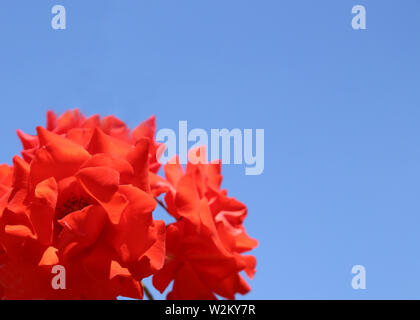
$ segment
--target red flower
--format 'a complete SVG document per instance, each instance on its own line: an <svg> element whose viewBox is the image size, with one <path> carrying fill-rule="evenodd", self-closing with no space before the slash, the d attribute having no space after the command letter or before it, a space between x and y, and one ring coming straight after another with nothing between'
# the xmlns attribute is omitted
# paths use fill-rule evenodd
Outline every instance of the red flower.
<svg viewBox="0 0 420 320"><path fill-rule="evenodd" d="M0 171L0 225L0 291L7 299L114 299L120 295L142 298L142 290L138 280L151 275L163 266L164 258L165 224L161 221L154 221L151 215L157 203L151 194L148 178L151 144L146 132L153 131L154 119L142 125L130 135L123 124L114 118L105 118L99 126L99 117L84 118L77 111L64 114L54 122L53 113L49 113L47 129L37 127L37 136L33 137L20 133L27 162L16 156L13 160L13 177L9 189L10 169L3 166ZM66 290L54 290L51 285L51 267L58 264L64 266L66 271Z"/></svg>
<svg viewBox="0 0 420 320"><path fill-rule="evenodd" d="M160 192L166 192L165 200L168 211L178 220L167 228L167 256L165 266L153 277L153 284L162 293L173 279L174 281L172 290L168 295L168 299L216 299L215 294L233 300L235 293L244 294L251 290L239 272L245 271L250 278L255 272L256 261L254 257L241 254L258 246L256 241L248 236L242 224L247 214L247 209L245 205L233 198L229 198L226 191L220 189L222 178L220 171L221 167L220 162L194 164L190 161L187 165L185 174L179 164L167 164L164 168L166 177L169 183L165 186L164 181L156 179L152 187ZM205 148L199 148L190 152L190 156L204 154Z"/></svg>

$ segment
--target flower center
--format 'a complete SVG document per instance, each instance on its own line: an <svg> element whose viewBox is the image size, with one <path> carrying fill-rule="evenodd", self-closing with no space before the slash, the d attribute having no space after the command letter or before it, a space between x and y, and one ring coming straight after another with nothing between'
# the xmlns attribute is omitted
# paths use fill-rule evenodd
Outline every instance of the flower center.
<svg viewBox="0 0 420 320"><path fill-rule="evenodd" d="M87 206L88 206L93 203L91 203L90 199L83 197L77 197L73 195L72 195L66 199L60 206L57 206L57 219L60 219L64 217L68 214L73 212L81 210Z"/></svg>

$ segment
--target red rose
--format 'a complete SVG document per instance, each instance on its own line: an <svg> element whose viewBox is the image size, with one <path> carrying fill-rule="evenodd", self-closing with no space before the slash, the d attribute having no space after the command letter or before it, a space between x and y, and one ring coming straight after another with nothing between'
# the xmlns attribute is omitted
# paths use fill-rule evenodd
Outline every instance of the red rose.
<svg viewBox="0 0 420 320"><path fill-rule="evenodd" d="M148 178L150 138L138 138L135 145L105 133L99 126L80 128L81 121L70 124L64 121L54 128L49 122L49 130L37 127L37 136L33 137L30 152L29 163L16 156L13 160L13 176L11 189L7 191L8 198L2 197L2 212L0 216L0 242L2 246L0 254L0 281L5 299L114 299L120 295L137 298L143 297L139 280L150 275L163 266L164 258L165 224L161 221L154 221L151 215L157 203L151 194ZM58 264L66 267L66 290L54 290L51 285L51 267ZM88 123L90 118L81 123ZM109 133L116 134L112 129Z"/></svg>
<svg viewBox="0 0 420 320"><path fill-rule="evenodd" d="M195 164L188 162L185 174L179 164L167 164L164 168L168 182L165 199L168 212L178 220L167 228L167 260L163 269L154 276L153 283L158 290L163 292L172 280L174 280L172 291L168 295L168 299L216 299L215 294L233 300L235 293L244 294L251 290L239 272L245 271L250 278L255 272L256 261L254 257L241 254L257 246L257 241L248 236L242 224L247 214L247 209L245 205L233 198L229 198L226 191L220 189L222 178L220 174L221 166L219 162ZM204 147L190 152L195 153L205 152Z"/></svg>

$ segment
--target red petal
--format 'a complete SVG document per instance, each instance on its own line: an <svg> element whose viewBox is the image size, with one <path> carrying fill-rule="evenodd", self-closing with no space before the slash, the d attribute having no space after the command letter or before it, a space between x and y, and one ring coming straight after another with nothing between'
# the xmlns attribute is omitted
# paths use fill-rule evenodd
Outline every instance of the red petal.
<svg viewBox="0 0 420 320"><path fill-rule="evenodd" d="M35 185L49 177L54 177L58 180L73 175L86 160L90 158L89 153L84 148L68 139L62 137L48 131L39 126L37 129L41 144L44 148L38 150L31 164L31 181L32 185Z"/></svg>
<svg viewBox="0 0 420 320"><path fill-rule="evenodd" d="M59 263L59 259L57 255L57 251L58 249L52 246L49 246L45 251L38 265L41 266L50 266L55 265Z"/></svg>
<svg viewBox="0 0 420 320"><path fill-rule="evenodd" d="M118 223L121 215L127 205L127 202L124 196L117 192L119 184L119 174L116 170L106 167L92 167L81 169L76 175L77 179L88 194L102 205L107 212L111 221L114 223Z"/></svg>
<svg viewBox="0 0 420 320"><path fill-rule="evenodd" d="M46 126L47 130L52 131L53 131L56 126L56 119L57 117L54 111L50 110L48 110L47 113L47 124Z"/></svg>
<svg viewBox="0 0 420 320"><path fill-rule="evenodd" d="M91 167L108 167L118 171L120 175L124 175L128 176L133 175L134 171L133 168L129 162L121 158L117 157L108 154L104 154L96 154L83 165L84 168Z"/></svg>
<svg viewBox="0 0 420 320"><path fill-rule="evenodd" d="M189 263L185 263L181 269L178 272L174 283L172 292L166 297L171 300L175 299L178 300L212 300L216 299L214 295L211 291L201 280Z"/></svg>
<svg viewBox="0 0 420 320"><path fill-rule="evenodd" d="M95 128L90 142L87 149L91 154L104 153L110 154L116 156L125 158L126 154L131 150L131 146L128 144L122 141L112 137L106 134L101 130L97 128Z"/></svg>
<svg viewBox="0 0 420 320"><path fill-rule="evenodd" d="M86 147L90 141L93 134L93 129L89 128L71 128L66 134L66 138L84 147Z"/></svg>
<svg viewBox="0 0 420 320"><path fill-rule="evenodd" d="M13 160L13 187L17 189L22 188L27 188L28 184L29 174L29 164L19 157L14 155Z"/></svg>
<svg viewBox="0 0 420 320"><path fill-rule="evenodd" d="M133 184L142 190L146 192L150 192L149 175L149 165L148 167L149 161L148 155L149 145L149 139L140 139L137 143L135 149L127 154L127 159L131 164L134 170L134 177Z"/></svg>
<svg viewBox="0 0 420 320"><path fill-rule="evenodd" d="M119 254L123 262L130 262L137 261L153 244L156 240L157 236L153 226L152 213L156 206L156 202L150 195L139 189L132 186L121 186L120 191L128 201L128 205L122 214L120 220L113 226L108 234L108 240L112 246Z"/></svg>
<svg viewBox="0 0 420 320"><path fill-rule="evenodd" d="M56 119L56 125L53 131L58 134L62 134L65 133L71 129L74 128L80 127L80 124L84 121L84 117L77 108L73 110L70 110L65 112Z"/></svg>
<svg viewBox="0 0 420 320"><path fill-rule="evenodd" d="M130 270L135 278L144 278L150 276L163 267L165 260L165 230L166 232L165 222L160 220L155 222L155 229L157 233L157 238L154 243L138 261L129 265Z"/></svg>
<svg viewBox="0 0 420 320"><path fill-rule="evenodd" d="M30 209L30 219L38 239L43 244L48 245L52 243L53 231L53 225L57 199L57 185L55 179L51 177L51 178L45 180L38 184L35 189L35 198L32 203Z"/></svg>
<svg viewBox="0 0 420 320"><path fill-rule="evenodd" d="M70 244L76 244L71 246L71 250L79 250L87 247L93 244L97 240L108 220L107 214L101 206L95 205L91 205L81 209L83 210L73 212L67 215L62 219L59 222L64 228L60 236L60 247L69 245Z"/></svg>
<svg viewBox="0 0 420 320"><path fill-rule="evenodd" d="M200 201L195 182L191 174L185 175L179 180L176 193L175 202L177 209L179 215L184 217L188 219L195 224L199 224L200 220L198 210L199 205Z"/></svg>
<svg viewBox="0 0 420 320"><path fill-rule="evenodd" d="M132 135L134 139L134 141L137 141L142 138L148 138L151 140L149 141L154 141L154 136L156 129L155 116L151 116L151 117L143 122L139 125L133 130Z"/></svg>
<svg viewBox="0 0 420 320"><path fill-rule="evenodd" d="M157 197L163 193L168 193L170 189L171 191L171 186L168 182L168 181L152 172L149 172L149 178L151 191L154 197Z"/></svg>
<svg viewBox="0 0 420 320"><path fill-rule="evenodd" d="M170 283L175 277L178 270L181 265L179 263L172 261L168 261L164 266L164 267L153 276L153 284L156 289L161 293L163 293Z"/></svg>
<svg viewBox="0 0 420 320"><path fill-rule="evenodd" d="M24 149L31 149L38 146L39 145L38 138L37 136L33 136L25 133L22 131L18 129L17 132L17 134L21 142Z"/></svg>
<svg viewBox="0 0 420 320"><path fill-rule="evenodd" d="M109 136L117 138L117 139L129 142L129 130L123 121L111 115L112 116L107 116L103 118L101 126L102 130Z"/></svg>
<svg viewBox="0 0 420 320"><path fill-rule="evenodd" d="M182 167L179 163L178 155L174 160L170 160L166 165L165 163L164 170L165 176L170 183L175 187L176 187L179 181L184 174Z"/></svg>

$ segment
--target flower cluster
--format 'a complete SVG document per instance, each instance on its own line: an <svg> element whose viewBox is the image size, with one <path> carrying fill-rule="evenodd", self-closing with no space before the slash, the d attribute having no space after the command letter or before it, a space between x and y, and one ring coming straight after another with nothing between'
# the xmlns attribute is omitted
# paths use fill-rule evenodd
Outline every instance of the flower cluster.
<svg viewBox="0 0 420 320"><path fill-rule="evenodd" d="M77 110L70 110L58 117L52 112L47 112L47 127L37 127L37 135L31 135L17 131L23 146L22 157L14 156L12 166L0 165L0 299L114 299L119 296L142 299L143 295L142 279L153 275L153 285L162 292L173 282L167 299L214 299L218 296L233 299L236 293L244 294L251 290L241 274L242 270L250 277L254 275L256 262L255 257L242 254L256 247L257 242L248 236L243 226L247 211L246 205L229 196L221 187L220 162L190 161L184 171L176 159L164 165L165 178L158 175L160 165L157 155L163 148L155 140L155 117L150 118L131 131L121 120L111 116L101 118L96 115L87 118ZM64 267L66 274L65 290L52 287L53 268L57 265ZM167 226L164 221L153 219L157 205L161 206L176 220ZM190 150L190 160L206 153L204 148Z"/></svg>

